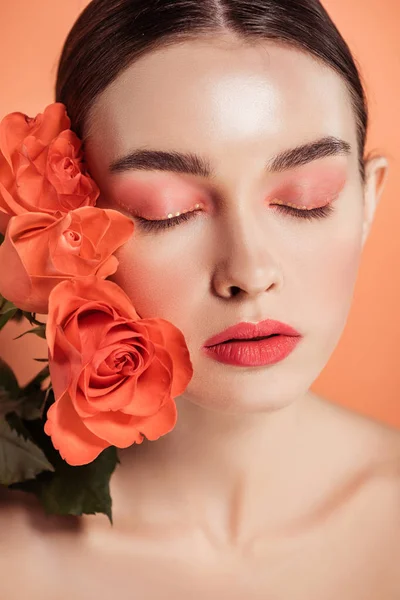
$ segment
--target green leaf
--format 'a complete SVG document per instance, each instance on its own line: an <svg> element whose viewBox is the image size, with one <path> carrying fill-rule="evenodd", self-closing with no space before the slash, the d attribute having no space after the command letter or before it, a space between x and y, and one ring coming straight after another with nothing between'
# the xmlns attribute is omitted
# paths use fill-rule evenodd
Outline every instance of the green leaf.
<svg viewBox="0 0 400 600"><path fill-rule="evenodd" d="M41 389L41 385L43 381L49 377L50 375L49 365L45 365L47 366L40 370L27 385L22 388L21 393L25 395L29 395L31 393Z"/></svg>
<svg viewBox="0 0 400 600"><path fill-rule="evenodd" d="M10 320L21 322L23 318L27 318L31 325L33 324L40 325L45 325L35 319L33 314L20 309L11 302L7 300L0 294L0 329Z"/></svg>
<svg viewBox="0 0 400 600"><path fill-rule="evenodd" d="M11 395L16 396L19 394L20 390L16 377L13 371L9 365L0 357L0 387L9 392Z"/></svg>
<svg viewBox="0 0 400 600"><path fill-rule="evenodd" d="M36 319L36 313L26 312L28 311L22 311L23 316L29 321L31 325L33 324L45 326L45 323L42 322Z"/></svg>
<svg viewBox="0 0 400 600"><path fill-rule="evenodd" d="M17 313L19 309L11 302L0 296L0 330L6 325L8 321L12 319Z"/></svg>
<svg viewBox="0 0 400 600"><path fill-rule="evenodd" d="M91 463L87 465L72 467L60 458L56 462L54 474L43 473L33 481L27 481L12 487L35 494L41 502L45 510L49 514L80 516L84 514L94 514L101 513L106 515L112 525L112 500L109 487L110 478L118 462L117 448L111 447L105 450Z"/></svg>
<svg viewBox="0 0 400 600"><path fill-rule="evenodd" d="M0 419L8 413L15 409L18 403L18 397L20 393L18 382L12 370L4 360L0 358Z"/></svg>
<svg viewBox="0 0 400 600"><path fill-rule="evenodd" d="M5 418L6 421L13 431L14 431L21 436L26 440L29 440L34 443L34 441L31 437L30 433L25 426L23 420L14 412L10 412Z"/></svg>
<svg viewBox="0 0 400 600"><path fill-rule="evenodd" d="M43 413L48 391L40 387L42 383L50 374L48 364L24 387L20 388L13 372L9 366L0 357L0 418L12 412L16 413L21 418L28 420L40 419Z"/></svg>
<svg viewBox="0 0 400 600"><path fill-rule="evenodd" d="M45 328L46 327L42 325L26 331L25 332L18 336L14 338L14 340L18 339L26 335L26 334L33 333L44 339L46 339Z"/></svg>
<svg viewBox="0 0 400 600"><path fill-rule="evenodd" d="M20 391L18 399L18 405L14 410L19 416L26 420L33 420L42 418L47 398L50 385L47 389L42 389L41 383L50 376L49 366L47 365L23 388Z"/></svg>
<svg viewBox="0 0 400 600"><path fill-rule="evenodd" d="M54 449L50 439L43 431L45 416L42 420L24 421L24 424L35 443L40 446L55 469L54 473L40 473L35 480L17 484L13 488L23 490L34 494L38 497L47 513L51 514L80 516L84 514L105 514L112 524L112 500L110 494L109 484L111 476L119 460L116 447L107 448L90 464L82 466L71 466L62 459L58 451ZM52 391L50 396L54 398Z"/></svg>
<svg viewBox="0 0 400 600"><path fill-rule="evenodd" d="M54 470L41 449L36 446L31 440L26 438L13 429L6 420L0 418L0 483L7 486L27 480L31 480L44 471Z"/></svg>
<svg viewBox="0 0 400 600"><path fill-rule="evenodd" d="M21 309L17 309L17 310L13 316L12 315L11 320L19 323L20 322L24 319L24 315L22 310Z"/></svg>
<svg viewBox="0 0 400 600"><path fill-rule="evenodd" d="M101 513L106 514L112 525L112 501L109 489L109 481L117 463L117 450L113 446L102 452L93 462L87 465L76 467L72 467L60 459L56 466L56 472L49 482L38 483L38 495L47 513L53 514L81 516L83 514L92 514Z"/></svg>

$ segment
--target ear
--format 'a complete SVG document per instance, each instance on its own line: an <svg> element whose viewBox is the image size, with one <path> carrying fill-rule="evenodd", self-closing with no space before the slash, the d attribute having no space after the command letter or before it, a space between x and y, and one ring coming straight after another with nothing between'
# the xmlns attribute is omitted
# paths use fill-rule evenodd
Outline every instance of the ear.
<svg viewBox="0 0 400 600"><path fill-rule="evenodd" d="M388 174L388 162L385 156L377 156L367 160L365 169L364 202L364 215L363 226L362 245L363 247L369 234L373 221L376 209L380 200Z"/></svg>

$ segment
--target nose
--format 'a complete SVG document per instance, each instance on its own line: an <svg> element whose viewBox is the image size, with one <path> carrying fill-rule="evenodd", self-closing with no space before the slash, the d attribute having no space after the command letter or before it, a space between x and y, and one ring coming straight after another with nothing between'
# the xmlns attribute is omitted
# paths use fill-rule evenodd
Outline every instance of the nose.
<svg viewBox="0 0 400 600"><path fill-rule="evenodd" d="M218 233L218 255L212 279L212 285L214 293L223 298L228 298L239 295L246 297L255 297L268 291L281 288L283 279L281 267L269 244L269 237L264 223L260 223L255 215L251 216L240 217L236 214L224 220Z"/></svg>

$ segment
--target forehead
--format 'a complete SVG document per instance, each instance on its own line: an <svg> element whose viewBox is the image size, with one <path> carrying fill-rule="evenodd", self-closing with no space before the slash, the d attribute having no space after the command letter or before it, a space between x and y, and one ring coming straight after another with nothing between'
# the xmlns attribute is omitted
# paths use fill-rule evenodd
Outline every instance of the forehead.
<svg viewBox="0 0 400 600"><path fill-rule="evenodd" d="M137 147L147 147L165 149L194 149L217 159L242 152L262 150L264 158L292 146L326 135L334 135L356 146L356 126L349 93L342 78L330 68L302 51L269 42L252 45L216 38L182 42L153 51L134 62L99 96L91 110L87 144L97 155L96 149L101 148L101 160L104 165Z"/></svg>

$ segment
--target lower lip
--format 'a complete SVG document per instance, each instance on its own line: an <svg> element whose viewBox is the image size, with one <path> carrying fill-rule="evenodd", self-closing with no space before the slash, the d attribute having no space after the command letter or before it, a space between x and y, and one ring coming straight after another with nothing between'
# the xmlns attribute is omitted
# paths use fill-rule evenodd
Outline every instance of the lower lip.
<svg viewBox="0 0 400 600"><path fill-rule="evenodd" d="M238 366L250 366L254 367L274 364L286 358L294 349L300 341L301 336L290 336L280 335L275 337L254 341L234 341L203 348L207 355L222 363Z"/></svg>

